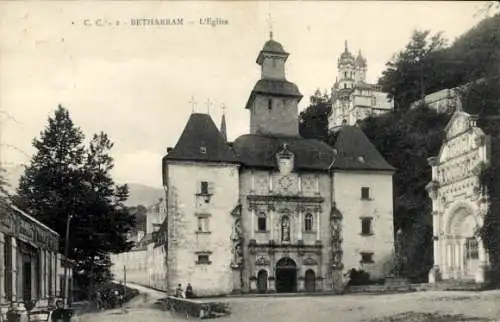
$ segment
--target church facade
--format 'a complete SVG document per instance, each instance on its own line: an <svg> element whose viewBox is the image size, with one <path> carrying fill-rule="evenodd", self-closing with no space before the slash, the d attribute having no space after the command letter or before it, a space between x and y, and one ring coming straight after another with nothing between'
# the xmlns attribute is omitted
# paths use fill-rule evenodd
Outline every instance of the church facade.
<svg viewBox="0 0 500 322"><path fill-rule="evenodd" d="M480 283L484 281L485 271L488 261L486 252L477 230L482 226L488 206L488 198L480 187L479 175L482 167L490 164L491 154L491 138L476 125L477 117L458 109L453 115L446 128L446 136L438 156L429 158L429 163L432 168L432 180L427 187L433 205L434 255L434 266L429 275L430 282L435 282L441 279L450 279L473 280Z"/></svg>
<svg viewBox="0 0 500 322"><path fill-rule="evenodd" d="M169 149L162 162L164 186L167 194L167 283L169 291L173 292L179 283L184 286L190 282L196 295L216 295L245 292L311 292L333 290L343 287L343 274L352 268L365 269L374 278L384 277L391 268L394 250L392 177L394 170L383 158L360 129L354 126L343 126L333 148L320 140L302 138L299 134L298 119L298 104L302 96L297 86L285 78L285 64L289 55L280 43L270 38L259 53L256 63L261 67L261 79L255 84L246 105L250 115L250 133L241 136L232 142L227 142L224 115L220 131L209 115L192 113L175 147Z"/></svg>
<svg viewBox="0 0 500 322"><path fill-rule="evenodd" d="M375 116L392 111L394 107L392 102L387 98L387 94L382 92L380 86L375 84L370 84L366 82L366 76L368 67L366 58L362 56L361 51L359 51L357 58L349 51L346 40L345 45L345 49L338 59L338 76L332 90L332 108L329 117L329 129L333 131L340 129L344 125L354 125L359 121L369 116Z"/></svg>

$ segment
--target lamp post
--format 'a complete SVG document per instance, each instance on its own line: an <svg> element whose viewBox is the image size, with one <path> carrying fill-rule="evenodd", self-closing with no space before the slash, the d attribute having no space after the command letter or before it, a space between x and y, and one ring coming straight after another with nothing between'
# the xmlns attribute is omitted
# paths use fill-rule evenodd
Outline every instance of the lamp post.
<svg viewBox="0 0 500 322"><path fill-rule="evenodd" d="M64 257L66 264L64 267L64 293L63 298L64 306L67 307L68 299L69 286L68 277L68 259L69 247L70 227L70 223L73 216L70 214L67 219L66 226L65 252Z"/></svg>

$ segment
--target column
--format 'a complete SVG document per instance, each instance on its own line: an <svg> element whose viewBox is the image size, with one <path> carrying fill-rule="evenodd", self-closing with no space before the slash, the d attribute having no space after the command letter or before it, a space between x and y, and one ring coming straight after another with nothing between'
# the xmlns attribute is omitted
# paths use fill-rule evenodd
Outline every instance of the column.
<svg viewBox="0 0 500 322"><path fill-rule="evenodd" d="M46 293L45 291L46 298L48 298L50 294L50 283L51 261L50 252L47 250L45 250L45 254L46 266L45 264L46 270L45 276L46 284L46 289L45 287Z"/></svg>
<svg viewBox="0 0 500 322"><path fill-rule="evenodd" d="M274 229L275 225L274 220L275 220L275 216L274 212L275 212L273 207L270 207L269 210L269 222L270 236L270 240L273 240L274 242Z"/></svg>
<svg viewBox="0 0 500 322"><path fill-rule="evenodd" d="M467 267L464 266L464 261L465 257L464 254L466 239L460 239L459 241L460 261L460 275L462 275L462 276L466 274Z"/></svg>
<svg viewBox="0 0 500 322"><path fill-rule="evenodd" d="M475 273L475 282L478 283L483 283L485 279L486 264L487 262L486 257L486 252L483 244L483 240L478 240L478 246L479 264Z"/></svg>
<svg viewBox="0 0 500 322"><path fill-rule="evenodd" d="M38 255L39 261L39 269L38 276L40 280L39 281L40 288L39 293L39 295L41 299L45 298L45 288L46 290L45 283L46 283L45 274L46 269L45 268L45 252L43 249L39 249L39 257Z"/></svg>
<svg viewBox="0 0 500 322"><path fill-rule="evenodd" d="M321 212L320 214L320 209L318 209L320 208L316 209L316 218L317 228L316 226L317 232L317 239L318 241L321 240L320 229L321 225L320 227L320 218Z"/></svg>
<svg viewBox="0 0 500 322"><path fill-rule="evenodd" d="M252 205L251 214L251 239L255 239L255 215L256 217L255 210L255 209Z"/></svg>
<svg viewBox="0 0 500 322"><path fill-rule="evenodd" d="M453 267L454 269L454 277L457 278L458 278L458 274L460 267L460 245L459 241L455 239L454 242L454 253L455 259Z"/></svg>
<svg viewBox="0 0 500 322"><path fill-rule="evenodd" d="M301 207L299 207L298 210L298 218L299 222L298 229L298 240L302 240L303 239L302 234L303 226L302 228L303 222L303 211Z"/></svg>
<svg viewBox="0 0 500 322"><path fill-rule="evenodd" d="M55 295L56 297L60 297L63 295L61 294L60 293L60 286L61 288L59 275L60 269L60 254L55 253L55 261L56 263L54 271L55 275Z"/></svg>
<svg viewBox="0 0 500 322"><path fill-rule="evenodd" d="M13 236L11 239L11 264L12 268L11 273L11 279L12 297L12 301L16 301L17 299L17 241Z"/></svg>
<svg viewBox="0 0 500 322"><path fill-rule="evenodd" d="M4 247L5 243L4 234L0 232L0 304L3 304L5 299L5 252L5 248Z"/></svg>

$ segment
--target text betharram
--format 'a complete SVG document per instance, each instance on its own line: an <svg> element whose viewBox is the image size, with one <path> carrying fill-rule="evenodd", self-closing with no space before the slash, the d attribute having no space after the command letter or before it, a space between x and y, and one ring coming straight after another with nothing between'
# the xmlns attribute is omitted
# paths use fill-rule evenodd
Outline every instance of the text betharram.
<svg viewBox="0 0 500 322"><path fill-rule="evenodd" d="M158 26L181 25L185 25L186 23L191 24L196 23L193 21L187 21L182 18L138 18L134 19L131 19L131 26ZM213 18L207 17L205 18L200 18L198 22L199 25L208 25L212 26L221 25L227 25L229 20L218 18Z"/></svg>

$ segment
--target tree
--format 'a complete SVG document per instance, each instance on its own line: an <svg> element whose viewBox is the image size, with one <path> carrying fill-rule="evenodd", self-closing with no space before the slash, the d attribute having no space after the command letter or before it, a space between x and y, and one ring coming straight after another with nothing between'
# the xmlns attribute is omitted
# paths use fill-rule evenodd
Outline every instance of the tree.
<svg viewBox="0 0 500 322"><path fill-rule="evenodd" d="M426 87L433 87L428 85L430 83L429 76L433 74L433 71L436 65L435 60L431 58L431 54L445 47L446 41L440 32L430 37L430 31L421 31L415 30L410 41L403 50L394 55L392 59L386 64L387 68L382 74L379 83L382 87L382 91L388 93L388 97L394 100L395 111L400 112L404 112L409 109L410 104L421 98L426 91Z"/></svg>
<svg viewBox="0 0 500 322"><path fill-rule="evenodd" d="M432 236L431 203L425 188L431 177L431 169L427 162L428 157L438 155L444 133L443 130L449 119L448 115L439 114L423 105L418 108L410 111L403 115L392 113L366 119L360 124L366 135L389 163L396 168L394 179L394 211L395 231L401 229L403 233L403 252L406 256L403 272L409 277L417 281L424 280L432 264Z"/></svg>
<svg viewBox="0 0 500 322"><path fill-rule="evenodd" d="M319 90L317 90L314 95L310 97L310 105L303 111L299 114L299 132L301 136L305 138L316 139L326 141L328 137L328 117L331 111L331 102L327 94L321 94Z"/></svg>
<svg viewBox="0 0 500 322"><path fill-rule="evenodd" d="M60 247L61 253L66 245L65 234L68 215L72 215L70 230L70 241L69 257L77 262L77 271L88 272L91 264L96 260L106 261L110 253L128 250L131 246L125 237L134 224L134 217L130 215L124 204L128 196L128 186L116 186L110 174L114 164L110 152L113 145L105 133L94 135L87 148L83 144L84 136L80 129L74 125L67 110L59 106L53 117L48 119L48 126L41 134L40 139L34 139L33 144L37 150L21 178L17 192L19 205L60 234L61 238ZM109 270L109 266L104 266L104 272Z"/></svg>

